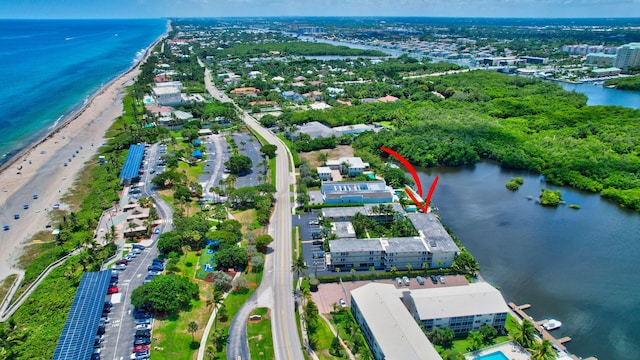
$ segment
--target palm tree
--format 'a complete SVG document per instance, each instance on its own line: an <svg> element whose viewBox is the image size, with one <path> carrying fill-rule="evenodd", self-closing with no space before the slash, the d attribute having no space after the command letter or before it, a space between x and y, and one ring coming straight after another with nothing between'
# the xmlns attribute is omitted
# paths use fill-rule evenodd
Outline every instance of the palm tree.
<svg viewBox="0 0 640 360"><path fill-rule="evenodd" d="M429 267L429 263L425 262L422 265L422 270L423 268L425 272L425 276L427 274Z"/></svg>
<svg viewBox="0 0 640 360"><path fill-rule="evenodd" d="M536 342L535 338L536 330L532 323L527 319L525 319L515 327L511 334L514 340L515 341L525 348L529 348Z"/></svg>
<svg viewBox="0 0 640 360"><path fill-rule="evenodd" d="M188 325L188 332L190 332L192 336L192 342L195 342L194 334L198 329L198 325L195 321L191 321Z"/></svg>
<svg viewBox="0 0 640 360"><path fill-rule="evenodd" d="M291 271L295 273L296 274L296 278L300 278L300 274L304 274L304 271L308 269L308 267L301 254L295 262L292 263L291 267Z"/></svg>
<svg viewBox="0 0 640 360"><path fill-rule="evenodd" d="M223 291L214 291L212 296L210 300L212 305L217 309L218 309L218 307L224 303ZM216 329L217 325L218 314L217 313L214 319L214 329ZM209 299L207 299L207 302L209 302Z"/></svg>
<svg viewBox="0 0 640 360"><path fill-rule="evenodd" d="M390 267L390 272L394 274L395 274L396 270L397 272L397 267L394 265Z"/></svg>
<svg viewBox="0 0 640 360"><path fill-rule="evenodd" d="M527 349L531 354L533 360L552 360L556 358L556 352L552 344L548 339L544 339L540 342L536 342L532 348Z"/></svg>
<svg viewBox="0 0 640 360"><path fill-rule="evenodd" d="M307 302L311 300L312 297L311 296L310 288L308 287L303 287L302 289L301 287L300 293L302 297L303 301L303 306L306 305Z"/></svg>
<svg viewBox="0 0 640 360"><path fill-rule="evenodd" d="M408 263L407 265L407 269L410 276L411 274L412 269L413 271L413 267L411 263Z"/></svg>
<svg viewBox="0 0 640 360"><path fill-rule="evenodd" d="M479 331L470 331L467 338L470 347L469 350L473 351L477 350L481 348L483 344L483 338Z"/></svg>
<svg viewBox="0 0 640 360"><path fill-rule="evenodd" d="M304 310L304 314L305 318L307 321L307 328L311 328L317 321L319 317L319 311L317 306L313 301L309 301L306 305Z"/></svg>

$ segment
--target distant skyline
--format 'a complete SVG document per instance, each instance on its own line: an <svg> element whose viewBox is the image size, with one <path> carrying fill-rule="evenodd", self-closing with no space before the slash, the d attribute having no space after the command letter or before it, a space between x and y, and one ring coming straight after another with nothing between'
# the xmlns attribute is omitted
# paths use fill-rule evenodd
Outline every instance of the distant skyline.
<svg viewBox="0 0 640 360"><path fill-rule="evenodd" d="M605 18L610 17L627 18L640 17L640 0L313 0L163 0L16 0L0 2L0 18L44 19L95 18L148 18L171 17L254 17L289 16L373 16L475 17L558 18Z"/></svg>

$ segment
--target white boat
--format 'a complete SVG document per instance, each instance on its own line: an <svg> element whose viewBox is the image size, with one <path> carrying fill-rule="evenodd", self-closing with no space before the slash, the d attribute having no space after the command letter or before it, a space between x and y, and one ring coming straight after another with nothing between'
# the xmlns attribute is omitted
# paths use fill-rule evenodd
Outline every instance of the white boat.
<svg viewBox="0 0 640 360"><path fill-rule="evenodd" d="M548 331L556 329L561 327L562 323L560 321L553 319L548 319L542 326L543 328Z"/></svg>

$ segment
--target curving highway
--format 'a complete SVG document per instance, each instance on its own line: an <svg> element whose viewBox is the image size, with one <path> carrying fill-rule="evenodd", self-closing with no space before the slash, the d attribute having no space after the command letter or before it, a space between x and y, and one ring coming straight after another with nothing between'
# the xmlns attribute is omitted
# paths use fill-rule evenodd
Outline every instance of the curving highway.
<svg viewBox="0 0 640 360"><path fill-rule="evenodd" d="M293 278L290 270L292 253L291 242L291 211L292 207L290 185L295 183L295 178L293 162L290 154L285 144L268 130L264 128L251 116L245 111L236 106L241 113L242 120L254 131L262 136L269 143L277 146L276 167L276 202L270 225L270 233L274 239L272 246L273 252L267 256L263 280L257 292L257 303L248 303L244 306L252 307L259 303L264 305L269 304L272 312L272 331L274 342L275 358L296 360L303 359L301 343L297 331L294 301L292 290ZM227 355L228 359L249 359L246 341L246 329L244 340L238 340L238 331L235 327L230 333ZM205 69L205 84L208 91L214 98L227 102L233 102L224 93L216 89L211 82L209 69ZM238 341L245 342L238 345Z"/></svg>

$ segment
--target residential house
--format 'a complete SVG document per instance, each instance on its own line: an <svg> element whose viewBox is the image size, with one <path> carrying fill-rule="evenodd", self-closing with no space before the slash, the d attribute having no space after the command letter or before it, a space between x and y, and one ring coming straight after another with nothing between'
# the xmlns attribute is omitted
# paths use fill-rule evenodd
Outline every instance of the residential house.
<svg viewBox="0 0 640 360"><path fill-rule="evenodd" d="M339 170L341 174L345 174L353 177L363 173L365 169L369 169L369 163L363 162L361 158L357 157L345 157L335 160L327 160L325 165L329 167L333 170Z"/></svg>
<svg viewBox="0 0 640 360"><path fill-rule="evenodd" d="M321 181L330 181L331 179L331 168L323 166L317 168L318 175Z"/></svg>
<svg viewBox="0 0 640 360"><path fill-rule="evenodd" d="M230 91L230 93L239 96L257 96L257 95L260 91L259 89L252 87L239 87L241 88L236 88Z"/></svg>
<svg viewBox="0 0 640 360"><path fill-rule="evenodd" d="M170 86L165 87L152 87L152 93L156 103L161 106L168 106L177 105L182 103L181 91L178 88Z"/></svg>
<svg viewBox="0 0 640 360"><path fill-rule="evenodd" d="M379 181L360 181L340 182L326 181L321 184L321 191L323 198L325 204L353 204L376 203L388 203L393 201L394 194L392 188L387 186L383 179Z"/></svg>
<svg viewBox="0 0 640 360"><path fill-rule="evenodd" d="M376 99L380 102L395 102L399 100L399 98L390 95L387 95L387 96Z"/></svg>

